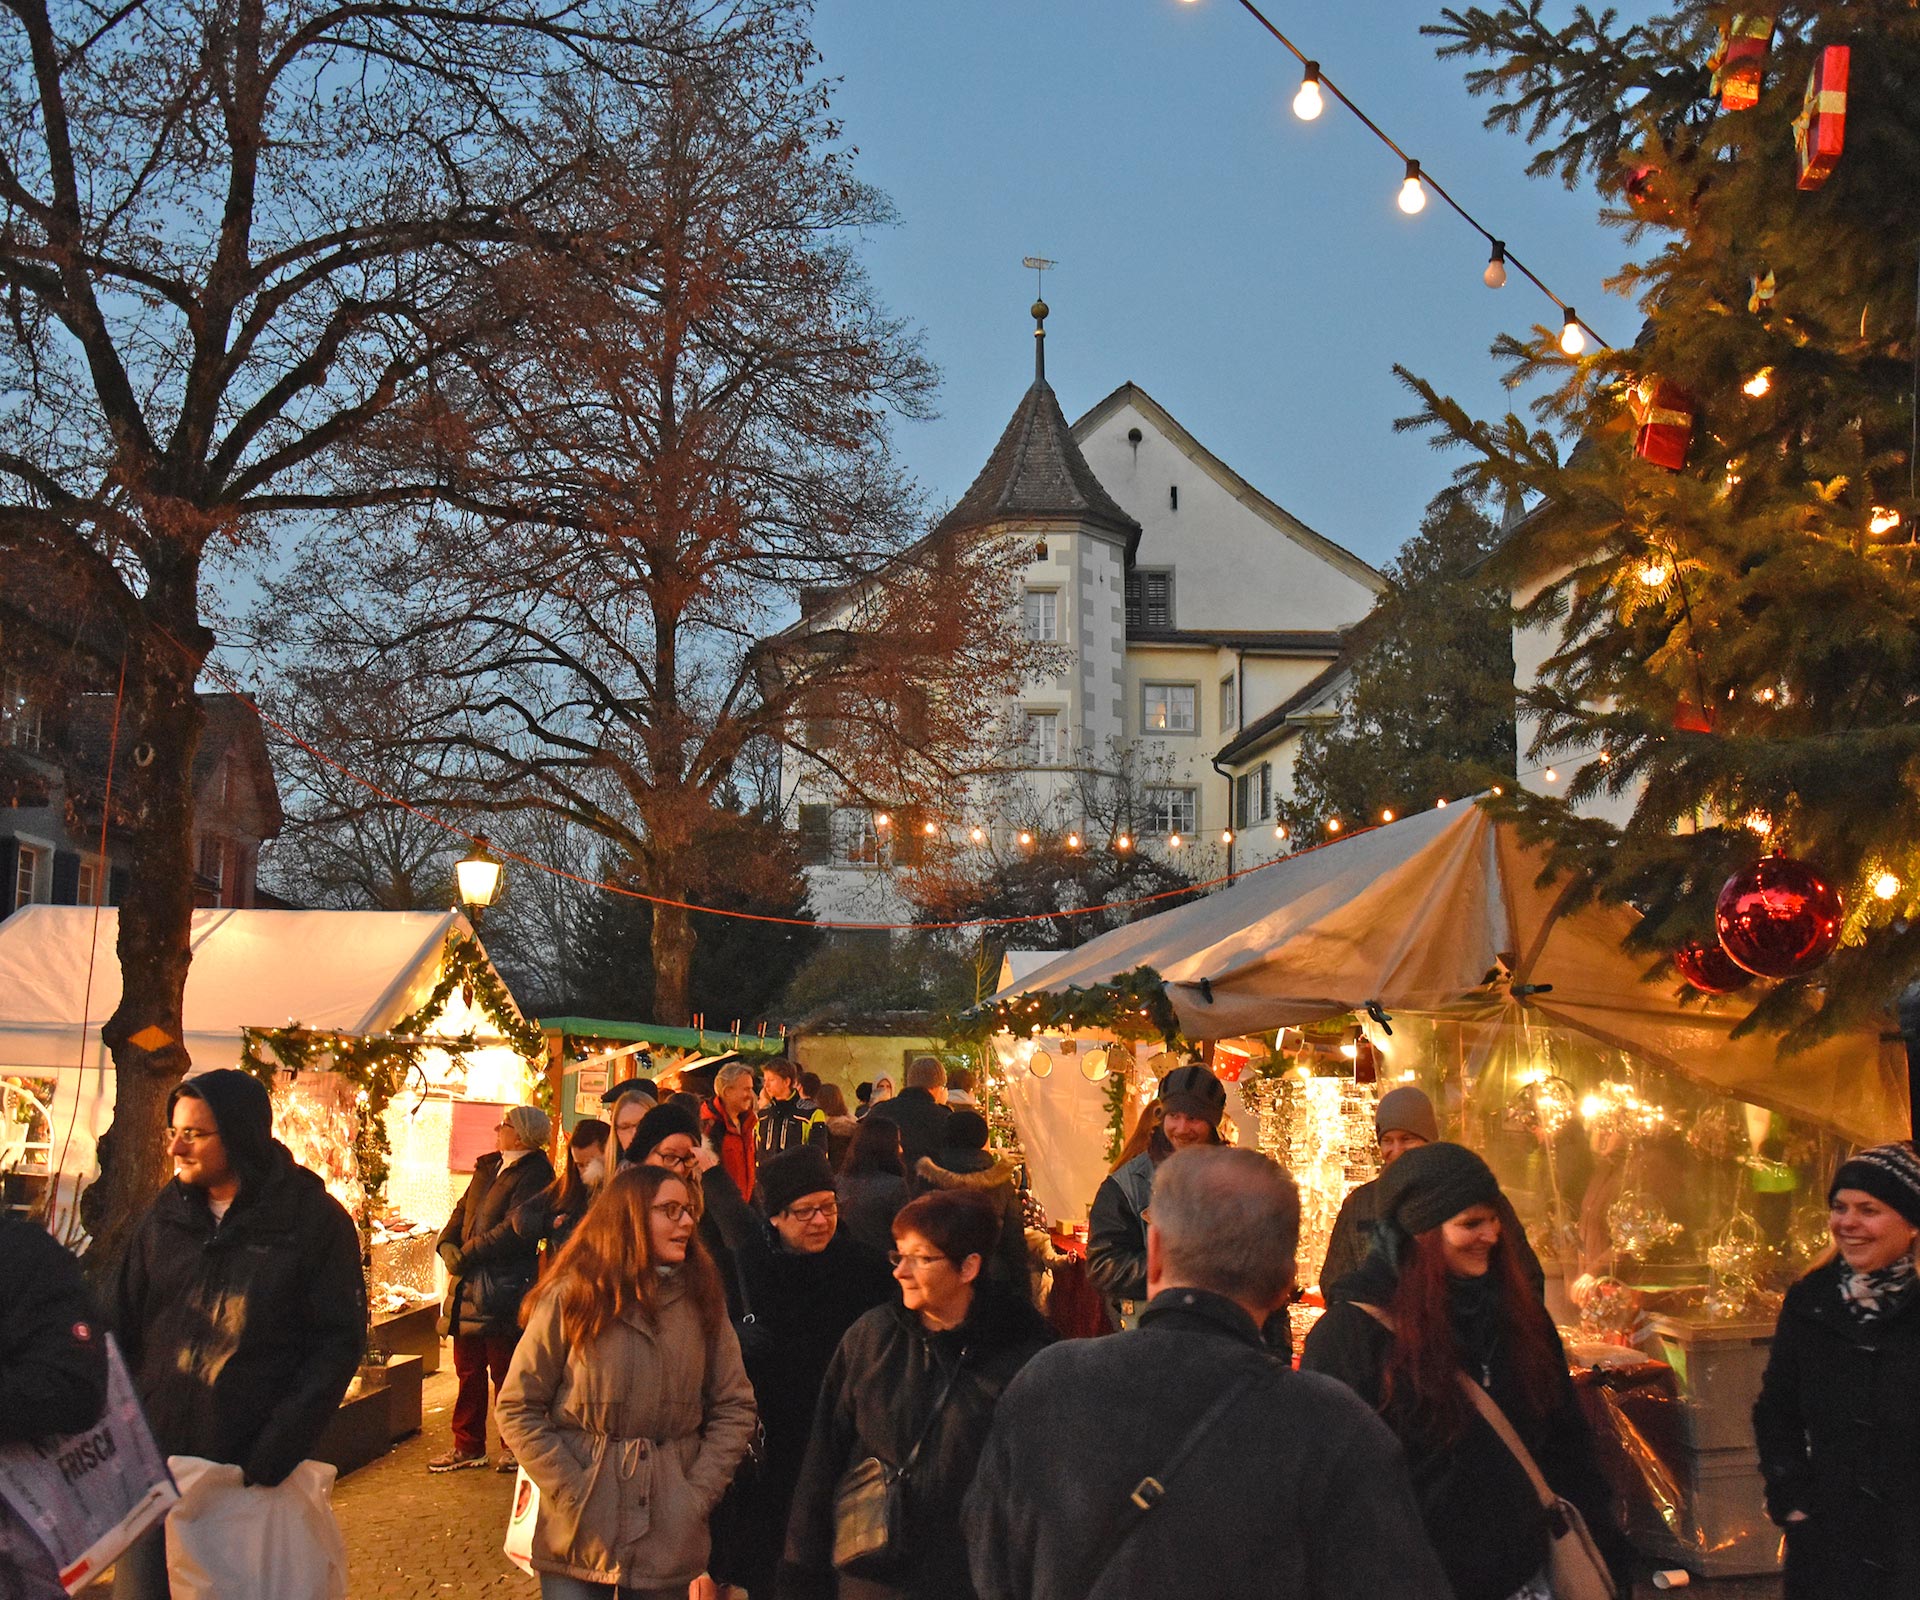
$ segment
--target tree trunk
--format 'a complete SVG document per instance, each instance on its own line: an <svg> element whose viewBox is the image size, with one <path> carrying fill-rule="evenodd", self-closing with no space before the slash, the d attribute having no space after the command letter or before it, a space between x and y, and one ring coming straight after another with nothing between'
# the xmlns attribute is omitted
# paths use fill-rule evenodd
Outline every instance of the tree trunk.
<svg viewBox="0 0 1920 1600"><path fill-rule="evenodd" d="M89 1194L84 1216L93 1238L85 1261L96 1286L111 1282L134 1226L165 1180L167 1164L161 1142L168 1094L191 1064L183 1039L183 997L189 965L194 863L194 764L205 718L193 685L210 640L195 618L195 582L185 578L150 590L145 611L157 627L135 643L129 669L114 779L116 796L131 816L127 886L117 922L123 996L101 1032L114 1057L116 1094L113 1122L100 1147L101 1175Z"/></svg>
<svg viewBox="0 0 1920 1600"><path fill-rule="evenodd" d="M695 939L689 912L680 907L655 904L653 908L651 943L654 972L654 1020L669 1025L686 1026L691 1020L690 991L690 971Z"/></svg>

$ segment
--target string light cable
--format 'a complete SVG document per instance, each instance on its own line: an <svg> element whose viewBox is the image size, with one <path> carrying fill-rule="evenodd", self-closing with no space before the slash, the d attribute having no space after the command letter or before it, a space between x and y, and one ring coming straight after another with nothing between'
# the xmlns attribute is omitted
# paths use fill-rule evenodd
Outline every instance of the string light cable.
<svg viewBox="0 0 1920 1600"><path fill-rule="evenodd" d="M1425 191L1429 190L1485 240L1492 252L1482 278L1490 288L1500 288L1507 282L1508 268L1519 272L1563 313L1559 344L1566 355L1581 355L1589 336L1603 349L1613 348L1578 313L1499 238L1460 203L1448 189L1368 115L1328 76L1321 62L1310 57L1250 0L1238 0L1238 4L1301 64L1304 76L1301 90L1295 99L1295 112L1305 121L1319 116L1323 95L1331 95L1404 164L1404 174L1399 200L1401 209L1411 215L1424 208Z"/></svg>

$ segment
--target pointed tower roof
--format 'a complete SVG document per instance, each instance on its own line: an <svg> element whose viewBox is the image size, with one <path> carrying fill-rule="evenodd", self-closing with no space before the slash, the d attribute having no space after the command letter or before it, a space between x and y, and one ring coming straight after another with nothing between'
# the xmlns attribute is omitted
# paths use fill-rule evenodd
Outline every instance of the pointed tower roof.
<svg viewBox="0 0 1920 1600"><path fill-rule="evenodd" d="M1035 304L1036 375L985 465L964 496L936 526L934 536L1009 521L1042 520L1077 521L1126 539L1130 550L1141 534L1140 525L1106 492L1084 458L1044 373L1044 321L1049 309L1042 300Z"/></svg>

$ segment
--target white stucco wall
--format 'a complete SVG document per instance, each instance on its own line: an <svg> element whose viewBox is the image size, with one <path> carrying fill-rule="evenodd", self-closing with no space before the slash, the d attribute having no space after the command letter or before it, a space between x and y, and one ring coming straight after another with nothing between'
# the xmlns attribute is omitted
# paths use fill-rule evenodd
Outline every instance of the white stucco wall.
<svg viewBox="0 0 1920 1600"><path fill-rule="evenodd" d="M1557 780L1549 782L1544 771L1529 770L1542 766L1542 758L1530 754L1540 726L1539 718L1521 707L1516 710L1516 751L1520 785L1536 793L1564 797L1568 781L1592 758L1581 759L1579 753L1551 757ZM1562 623L1556 622L1514 627L1512 639L1516 690L1523 696L1540 683L1545 662L1562 648ZM1630 820L1638 794L1638 787L1615 796L1601 791L1573 807L1578 815L1596 817L1619 826ZM1565 579L1565 571L1530 585L1515 588L1511 599L1516 610L1528 605L1546 588Z"/></svg>

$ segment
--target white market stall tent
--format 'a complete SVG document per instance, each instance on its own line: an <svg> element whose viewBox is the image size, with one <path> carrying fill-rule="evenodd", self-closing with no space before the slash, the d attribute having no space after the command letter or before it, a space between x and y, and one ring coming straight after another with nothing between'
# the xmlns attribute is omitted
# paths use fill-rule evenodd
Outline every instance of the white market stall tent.
<svg viewBox="0 0 1920 1600"><path fill-rule="evenodd" d="M196 1071L241 1064L245 1030L292 1026L345 1035L378 1035L420 1008L442 981L452 941L473 939L472 927L461 913L204 909L193 912L192 955L184 1001L185 1043ZM113 1063L99 1031L121 998L116 910L33 905L0 922L0 1075L53 1084L47 1164L57 1181L56 1218L70 1214L75 1195L95 1169L96 1141L111 1123L115 1091ZM468 996L455 986L427 1030L432 1036L476 1041L435 1063L434 1128L451 1120L446 1069L456 1067L458 1099L517 1103L526 1096L528 1060ZM441 1159L413 1158L396 1142L392 1189L414 1188L421 1210L442 1205L452 1185L445 1171L445 1140L427 1139Z"/></svg>
<svg viewBox="0 0 1920 1600"><path fill-rule="evenodd" d="M1904 1136L1909 1123L1903 1048L1874 1030L1840 1035L1804 1051L1782 1056L1770 1035L1731 1036L1747 1008L1739 995L1682 1007L1673 981L1642 981L1648 960L1620 948L1636 914L1625 908L1571 903L1564 883L1540 884L1545 859L1476 804L1462 803L1417 815L1275 863L1212 895L1107 933L1027 975L995 997L1093 986L1145 965L1159 973L1186 1036L1203 1040L1260 1034L1379 1006L1389 1013L1444 1014L1568 1029L1748 1103L1801 1118L1863 1144Z"/></svg>

